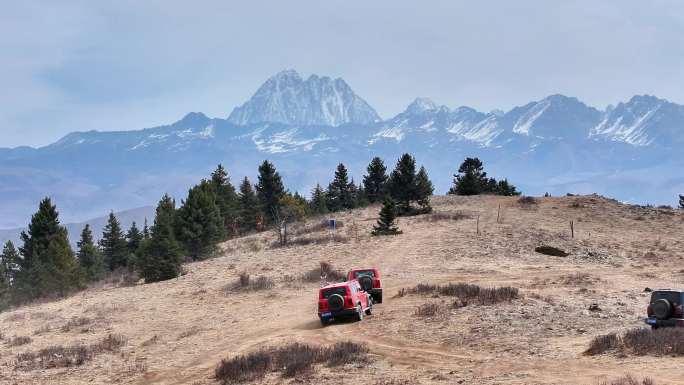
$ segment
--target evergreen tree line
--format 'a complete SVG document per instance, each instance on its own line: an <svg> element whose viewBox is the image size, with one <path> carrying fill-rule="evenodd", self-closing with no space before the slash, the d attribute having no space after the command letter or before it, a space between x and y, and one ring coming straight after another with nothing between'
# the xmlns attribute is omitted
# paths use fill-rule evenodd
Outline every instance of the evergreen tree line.
<svg viewBox="0 0 684 385"><path fill-rule="evenodd" d="M497 181L496 178L488 177L484 169L482 161L477 158L466 158L459 168L458 173L454 175L453 185L447 194L462 195L472 195L487 194L509 196L513 196L520 195L520 192L516 191L516 187L509 183L507 179Z"/></svg>
<svg viewBox="0 0 684 385"><path fill-rule="evenodd" d="M286 221L299 220L305 217L361 207L374 203L383 202L377 234L395 234L399 232L393 224L396 215L411 215L430 211L430 197L434 190L425 168L421 166L417 171L415 157L405 153L398 160L393 171L388 175L384 162L378 157L373 158L367 168L362 183L356 184L342 163L337 166L333 179L325 190L318 184L313 190L309 200L285 189L281 176L271 162L265 161L258 167L258 179L255 185L245 176L237 190L232 184L225 168L219 164L209 177L189 189L187 197L178 206L172 197L165 195L158 202L153 223L148 228L147 219L141 230L135 222L125 232L114 213L110 213L101 237L97 243L89 224L82 229L76 251L71 249L66 228L60 224L58 211L49 198L42 200L26 231L21 234L21 247L7 241L0 255L0 308L46 296L62 296L118 271L138 274L148 283L180 276L183 259L198 260L211 256L220 242L232 236L263 230ZM451 191L458 193L477 191L484 192L498 191L508 196L517 194L514 187L505 180L498 182L486 177L479 160L466 159Z"/></svg>
<svg viewBox="0 0 684 385"><path fill-rule="evenodd" d="M432 183L429 179L426 169L422 165L417 172L415 158L409 154L404 154L399 158L393 171L388 176L387 169L382 159L378 157L373 158L367 168L362 183L356 185L353 179L349 181L348 172L344 164L338 164L334 177L325 190L318 183L311 193L310 209L312 213L323 214L362 207L375 203L382 202L388 197L397 203L396 212L401 215L406 215L431 211L429 200L434 191Z"/></svg>

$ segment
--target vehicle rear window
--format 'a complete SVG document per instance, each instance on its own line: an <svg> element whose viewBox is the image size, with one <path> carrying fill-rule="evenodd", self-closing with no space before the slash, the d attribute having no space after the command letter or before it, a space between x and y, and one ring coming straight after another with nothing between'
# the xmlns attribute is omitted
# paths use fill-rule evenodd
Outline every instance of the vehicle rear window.
<svg viewBox="0 0 684 385"><path fill-rule="evenodd" d="M336 287L323 290L322 293L324 299L328 299L331 295L337 294L342 296L346 296L347 294L347 288L343 286L339 286L341 287Z"/></svg>
<svg viewBox="0 0 684 385"><path fill-rule="evenodd" d="M674 303L678 304L681 302L680 299L680 294L679 292L669 291L657 291L652 293L651 302L652 303L660 299L666 299L671 303L676 304Z"/></svg>
<svg viewBox="0 0 684 385"><path fill-rule="evenodd" d="M357 279L362 276L370 276L371 278L375 278L375 274L373 270L365 270L363 271L355 271L354 274L354 278Z"/></svg>

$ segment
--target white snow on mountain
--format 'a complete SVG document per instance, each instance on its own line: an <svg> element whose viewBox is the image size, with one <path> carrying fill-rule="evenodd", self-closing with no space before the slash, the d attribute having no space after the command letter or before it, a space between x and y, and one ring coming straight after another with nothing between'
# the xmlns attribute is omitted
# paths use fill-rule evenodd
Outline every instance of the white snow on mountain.
<svg viewBox="0 0 684 385"><path fill-rule="evenodd" d="M302 136L299 128L292 128L270 134L266 132L268 126L264 126L251 133L251 140L255 145L257 150L267 153L274 154L301 151L308 152L312 150L317 143L333 139L322 133L313 138L307 138Z"/></svg>
<svg viewBox="0 0 684 385"><path fill-rule="evenodd" d="M488 147L503 131L499 125L496 116L491 115L487 118L479 122L471 128L462 130L460 133L464 138L481 144Z"/></svg>
<svg viewBox="0 0 684 385"><path fill-rule="evenodd" d="M667 136L667 134L675 134L684 130L684 108L661 99L647 96L636 96L626 103L620 103L615 107L607 109L601 122L592 130L590 135L595 138L604 138L609 140L628 143L635 146L647 146L653 143L658 136Z"/></svg>
<svg viewBox="0 0 684 385"><path fill-rule="evenodd" d="M215 138L215 128L213 124L211 124L199 129L189 128L179 129L171 132L163 133L152 133L131 147L130 148L131 151L137 150L156 144L167 142L171 142L169 149L177 149L182 147L186 143L196 139L207 140ZM182 139L180 142L172 140L174 138Z"/></svg>
<svg viewBox="0 0 684 385"><path fill-rule="evenodd" d="M511 131L518 134L526 135L530 135L530 129L543 113L548 109L551 104L549 100L545 100L540 102L535 105L520 117L516 122Z"/></svg>
<svg viewBox="0 0 684 385"><path fill-rule="evenodd" d="M419 114L424 112L439 109L436 103L430 99L425 97L417 97L407 108L405 113L410 114Z"/></svg>
<svg viewBox="0 0 684 385"><path fill-rule="evenodd" d="M382 130L374 134L372 138L368 140L368 144L373 144L377 142L381 139L392 139L397 142L401 142L404 138L405 134L401 128L402 127L390 127Z"/></svg>
<svg viewBox="0 0 684 385"><path fill-rule="evenodd" d="M245 125L255 123L272 122L296 125L310 125L337 126L350 123L359 124L370 124L380 120L379 116L369 104L354 93L344 80L312 75L305 81L295 70L285 70L268 79L256 92L252 98L241 106L234 109L228 119L232 124Z"/></svg>

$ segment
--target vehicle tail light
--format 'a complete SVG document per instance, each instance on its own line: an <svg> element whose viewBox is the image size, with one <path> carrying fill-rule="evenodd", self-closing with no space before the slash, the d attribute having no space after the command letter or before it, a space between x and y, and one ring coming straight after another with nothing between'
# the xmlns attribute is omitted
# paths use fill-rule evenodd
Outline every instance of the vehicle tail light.
<svg viewBox="0 0 684 385"><path fill-rule="evenodd" d="M323 301L319 301L318 305L319 311L324 311L328 310L328 304L327 300L321 300Z"/></svg>
<svg viewBox="0 0 684 385"><path fill-rule="evenodd" d="M381 287L380 282L380 280L376 278L374 278L373 281L373 288L379 288Z"/></svg>
<svg viewBox="0 0 684 385"><path fill-rule="evenodd" d="M680 317L684 316L684 313L682 305L679 305L674 307L674 315Z"/></svg>
<svg viewBox="0 0 684 385"><path fill-rule="evenodd" d="M652 308L650 304L647 307L647 314L648 316L652 316Z"/></svg>

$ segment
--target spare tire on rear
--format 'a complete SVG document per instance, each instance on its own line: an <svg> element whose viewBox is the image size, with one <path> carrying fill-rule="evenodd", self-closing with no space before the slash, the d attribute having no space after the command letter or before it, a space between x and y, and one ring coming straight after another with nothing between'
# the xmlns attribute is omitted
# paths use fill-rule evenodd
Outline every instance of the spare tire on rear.
<svg viewBox="0 0 684 385"><path fill-rule="evenodd" d="M366 275L363 275L358 278L360 284L363 290L366 291L372 289L373 285L373 281L371 277Z"/></svg>
<svg viewBox="0 0 684 385"><path fill-rule="evenodd" d="M337 294L332 294L328 299L328 306L331 311L339 311L343 309L344 307L344 299L341 295Z"/></svg>
<svg viewBox="0 0 684 385"><path fill-rule="evenodd" d="M665 319L669 318L673 311L672 304L666 299L661 298L655 301L651 306L653 313L657 319Z"/></svg>

